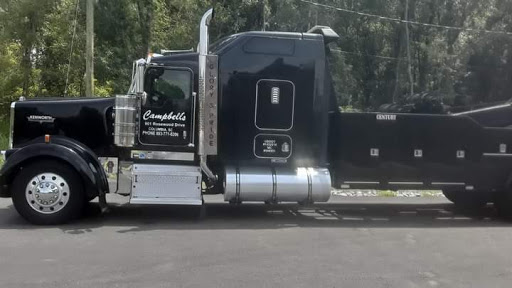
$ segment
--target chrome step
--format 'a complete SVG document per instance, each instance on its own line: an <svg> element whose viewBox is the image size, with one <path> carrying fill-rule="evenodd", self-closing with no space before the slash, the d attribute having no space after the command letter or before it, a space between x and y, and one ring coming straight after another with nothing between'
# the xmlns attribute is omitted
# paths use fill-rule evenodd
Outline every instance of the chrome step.
<svg viewBox="0 0 512 288"><path fill-rule="evenodd" d="M202 200L200 200L192 198L133 198L133 196L130 200L130 204L158 204L179 205L202 205Z"/></svg>
<svg viewBox="0 0 512 288"><path fill-rule="evenodd" d="M201 189L202 175L199 166L177 165L137 164L134 164L132 172L132 191L130 201L133 204L163 204L186 205L202 205L202 194Z"/></svg>

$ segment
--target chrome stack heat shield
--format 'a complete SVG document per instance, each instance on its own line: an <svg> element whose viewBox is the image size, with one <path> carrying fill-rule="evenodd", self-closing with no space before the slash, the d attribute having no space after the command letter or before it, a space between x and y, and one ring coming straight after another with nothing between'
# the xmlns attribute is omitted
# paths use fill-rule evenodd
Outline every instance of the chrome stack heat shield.
<svg viewBox="0 0 512 288"><path fill-rule="evenodd" d="M121 147L130 147L134 146L135 142L136 127L137 107L138 100L136 94L132 94L128 95L116 95L114 108L115 112L114 139L114 144Z"/></svg>

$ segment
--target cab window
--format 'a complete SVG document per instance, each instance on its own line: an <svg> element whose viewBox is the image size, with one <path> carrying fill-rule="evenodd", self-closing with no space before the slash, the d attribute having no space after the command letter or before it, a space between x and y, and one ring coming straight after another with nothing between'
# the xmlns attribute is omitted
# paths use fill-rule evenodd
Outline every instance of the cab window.
<svg viewBox="0 0 512 288"><path fill-rule="evenodd" d="M156 68L150 68L147 73L147 77L145 83L147 96L146 107L157 107L176 106L176 105L188 103L191 96L191 89L192 85L191 81L192 77L190 70L167 69L158 67Z"/></svg>

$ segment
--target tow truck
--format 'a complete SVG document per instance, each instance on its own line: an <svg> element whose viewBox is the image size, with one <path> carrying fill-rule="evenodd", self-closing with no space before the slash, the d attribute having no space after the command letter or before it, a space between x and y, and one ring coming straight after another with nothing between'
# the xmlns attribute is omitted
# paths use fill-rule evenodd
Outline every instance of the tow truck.
<svg viewBox="0 0 512 288"><path fill-rule="evenodd" d="M512 129L512 108L510 104L448 115L384 113L340 113L328 64L330 44L340 37L329 27L317 26L305 33L287 32L246 32L228 36L210 45L208 29L214 13L211 8L201 18L198 51L183 51L135 61L129 93L106 98L42 98L24 99L12 103L10 114L10 149L4 151L5 163L0 172L0 196L11 197L20 216L35 224L59 224L78 218L87 202L97 197L102 208L107 209L106 194L115 193L128 197L131 204L186 205L203 208L205 194L222 194L225 201L235 205L255 201L270 204L294 202L304 205L328 201L332 187L356 189L440 189L453 203L476 209L493 202L503 215L511 215Z"/></svg>

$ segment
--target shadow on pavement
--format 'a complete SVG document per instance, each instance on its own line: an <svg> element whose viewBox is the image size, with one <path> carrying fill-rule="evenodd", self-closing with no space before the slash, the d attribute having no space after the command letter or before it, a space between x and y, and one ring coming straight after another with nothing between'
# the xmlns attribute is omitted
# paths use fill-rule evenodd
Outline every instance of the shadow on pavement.
<svg viewBox="0 0 512 288"><path fill-rule="evenodd" d="M111 211L103 215L96 203L89 203L83 218L70 224L53 227L34 226L23 220L11 206L0 208L0 229L48 229L61 228L65 233L76 234L91 232L98 228L116 226L119 233L159 230L180 230L245 229L280 229L294 227L327 227L338 228L347 227L362 228L366 227L371 228L421 227L428 228L485 227L512 227L512 223L504 221L497 217L495 210L491 205L477 211L468 212L459 210L449 203L410 204L382 203L334 203L316 204L312 206L247 204L241 205L233 205L222 203L207 204L204 210L203 217L199 217L199 209L191 207L132 205L126 204L110 204Z"/></svg>

